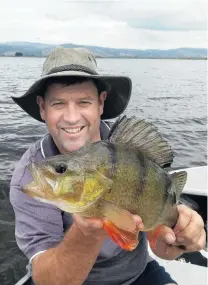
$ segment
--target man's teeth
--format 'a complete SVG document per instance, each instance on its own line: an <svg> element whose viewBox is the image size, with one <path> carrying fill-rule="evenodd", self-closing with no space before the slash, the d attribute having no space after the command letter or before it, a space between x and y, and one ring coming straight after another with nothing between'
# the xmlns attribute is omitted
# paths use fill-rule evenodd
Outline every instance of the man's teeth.
<svg viewBox="0 0 208 285"><path fill-rule="evenodd" d="M71 134L72 133L76 133L80 132L82 128L80 126L79 128L65 129L64 129L66 132Z"/></svg>

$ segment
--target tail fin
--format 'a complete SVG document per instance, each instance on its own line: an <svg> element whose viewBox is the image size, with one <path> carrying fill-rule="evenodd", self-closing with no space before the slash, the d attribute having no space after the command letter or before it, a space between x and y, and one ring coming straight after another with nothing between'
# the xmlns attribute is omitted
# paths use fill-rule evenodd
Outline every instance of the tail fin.
<svg viewBox="0 0 208 285"><path fill-rule="evenodd" d="M187 172L185 171L178 171L180 172L175 172L171 174L171 176L173 183L175 187L176 201L176 202L179 201L180 197L187 180Z"/></svg>

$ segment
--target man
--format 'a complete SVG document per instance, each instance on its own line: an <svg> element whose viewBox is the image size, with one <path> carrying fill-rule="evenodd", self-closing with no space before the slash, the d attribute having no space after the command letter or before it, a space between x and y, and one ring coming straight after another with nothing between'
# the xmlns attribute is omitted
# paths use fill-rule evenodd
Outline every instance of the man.
<svg viewBox="0 0 208 285"><path fill-rule="evenodd" d="M128 77L104 76L98 74L96 68L96 60L91 53L83 49L65 49L60 47L55 49L47 58L44 64L42 77L20 98L13 97L14 101L33 118L46 123L49 133L41 140L37 142L28 149L21 159L15 170L11 181L10 200L14 209L16 221L16 239L19 247L29 259L32 266L32 276L36 285L47 285L116 284L159 285L176 284L158 263L150 258L148 254L146 234L140 232L140 242L137 248L131 252L123 250L110 239L102 227L102 221L98 219L83 218L78 215L72 215L65 213L53 206L32 199L22 192L22 187L32 180L26 166L32 161L39 161L47 157L76 150L89 143L98 141L107 137L110 127L102 120L117 118L125 109L131 96L131 82ZM205 234L203 221L197 213L180 204L178 221L174 229L164 227L154 253L158 256L165 259L174 259L185 251L197 251L204 247L205 241ZM133 216L140 230L143 226L140 216Z"/></svg>

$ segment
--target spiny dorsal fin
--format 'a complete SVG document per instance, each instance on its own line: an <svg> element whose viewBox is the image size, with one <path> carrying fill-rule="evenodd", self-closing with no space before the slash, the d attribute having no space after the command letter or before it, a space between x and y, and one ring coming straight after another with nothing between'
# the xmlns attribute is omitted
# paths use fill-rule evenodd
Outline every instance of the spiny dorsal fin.
<svg viewBox="0 0 208 285"><path fill-rule="evenodd" d="M128 118L125 115L116 121L109 135L108 140L114 144L125 145L129 147L137 149L144 154L150 159L162 167L166 166L171 164L173 160L173 153L170 146L168 144L155 129L150 123L140 119L136 118L135 116Z"/></svg>
<svg viewBox="0 0 208 285"><path fill-rule="evenodd" d="M176 202L179 201L180 197L181 194L186 183L187 179L187 172L185 171L178 171L180 172L175 172L171 174L171 178L173 182L175 190L176 198Z"/></svg>

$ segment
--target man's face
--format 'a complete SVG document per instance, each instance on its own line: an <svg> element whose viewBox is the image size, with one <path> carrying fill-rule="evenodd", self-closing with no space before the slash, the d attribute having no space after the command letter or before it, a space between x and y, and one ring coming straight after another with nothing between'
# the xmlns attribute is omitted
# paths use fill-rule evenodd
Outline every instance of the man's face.
<svg viewBox="0 0 208 285"><path fill-rule="evenodd" d="M104 101L106 97L106 92L102 92L99 97L98 94L97 89L92 81L88 81L67 86L59 84L53 84L48 87L47 92L44 99L38 96L37 100L40 110L41 118L45 121L49 131L60 152L63 153L70 152L79 149L88 143L95 142L100 140L100 117L103 113Z"/></svg>

